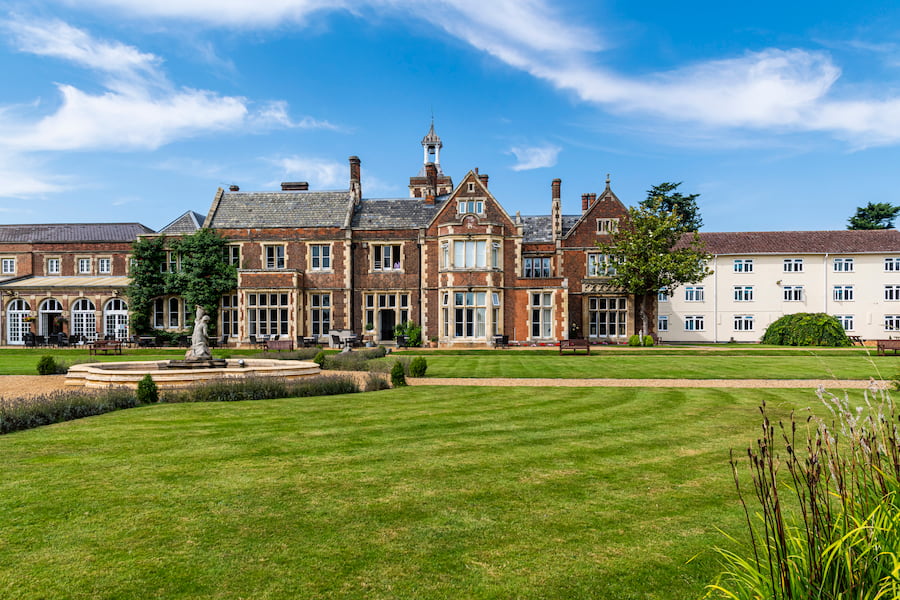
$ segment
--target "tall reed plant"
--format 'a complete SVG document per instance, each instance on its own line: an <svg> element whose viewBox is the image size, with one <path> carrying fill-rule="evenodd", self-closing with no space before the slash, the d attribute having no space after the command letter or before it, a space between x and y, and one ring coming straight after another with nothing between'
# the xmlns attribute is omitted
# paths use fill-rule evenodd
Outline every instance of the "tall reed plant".
<svg viewBox="0 0 900 600"><path fill-rule="evenodd" d="M738 461L732 455L731 466L749 532L750 544L744 552L720 550L724 569L715 583L709 586L707 598L794 600L883 600L900 598L900 432L897 410L888 393L872 386L864 395L864 406L854 408L845 394L843 398L820 389L816 392L831 414L830 421L812 417L798 423L792 412L789 422L771 423L765 404L761 405L762 431L755 444L747 450L751 491L744 490L740 482ZM751 517L750 503L756 508Z"/></svg>

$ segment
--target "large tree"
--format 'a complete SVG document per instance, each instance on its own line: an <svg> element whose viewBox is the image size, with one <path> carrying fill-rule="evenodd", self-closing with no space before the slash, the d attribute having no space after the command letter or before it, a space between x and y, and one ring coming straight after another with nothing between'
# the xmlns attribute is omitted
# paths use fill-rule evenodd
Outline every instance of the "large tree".
<svg viewBox="0 0 900 600"><path fill-rule="evenodd" d="M151 315L154 299L165 294L167 287L166 274L161 271L160 267L166 260L166 250L167 238L163 237L139 238L132 246L131 264L129 273L130 279L126 292L130 314L130 324L133 331L140 334L151 331Z"/></svg>
<svg viewBox="0 0 900 600"><path fill-rule="evenodd" d="M639 203L642 208L663 212L674 212L678 218L680 231L698 231L702 226L702 220L696 198L701 194L684 195L677 191L682 182L664 182L650 188L647 192L647 198Z"/></svg>
<svg viewBox="0 0 900 600"><path fill-rule="evenodd" d="M847 229L855 230L894 229L894 220L900 213L900 206L895 206L887 202L875 203L870 202L864 207L857 207L856 214L849 218L849 223Z"/></svg>
<svg viewBox="0 0 900 600"><path fill-rule="evenodd" d="M629 219L619 225L608 243L597 243L598 248L607 256L614 269L610 271L609 282L634 295L639 307L643 331L646 335L651 330L649 320L653 301L660 290L666 289L670 293L680 285L699 282L712 273L707 264L711 256L706 252L697 232L684 233L682 220L676 212L640 206L629 208Z"/></svg>

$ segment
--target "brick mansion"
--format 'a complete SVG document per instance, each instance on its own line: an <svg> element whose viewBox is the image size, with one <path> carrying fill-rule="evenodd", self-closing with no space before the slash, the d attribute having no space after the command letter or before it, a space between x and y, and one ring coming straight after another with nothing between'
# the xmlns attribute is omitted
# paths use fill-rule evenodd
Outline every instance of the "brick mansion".
<svg viewBox="0 0 900 600"><path fill-rule="evenodd" d="M499 334L521 344L550 344L573 337L620 344L642 328L635 297L609 285L605 257L596 249L627 216L627 209L610 187L581 195L578 212L563 212L562 182L555 178L547 188L548 213L532 217L508 212L491 193L487 174L469 170L456 185L440 166L441 141L432 127L423 140L422 168L410 178L407 198L367 198L358 157L349 158L347 190L315 191L303 182L284 182L279 191L218 190L206 215L188 211L157 232L137 223L0 225L0 328L3 344L23 344L26 330L46 336L61 328L86 338L130 336L127 295L130 245L141 236L181 236L208 227L228 241L228 260L237 267L237 288L221 298L216 331L234 345L247 344L251 336L279 335L291 339L326 335L336 329L371 335L376 342L392 343L395 325L412 320L423 326L423 336L445 347L482 347ZM875 339L900 330L900 233L894 230L865 231L701 233L714 273L701 283L655 293L654 331L662 340L694 342L758 341L768 324L785 313L822 311L837 316L849 333ZM151 323L160 330L184 330L191 309L177 295L156 298ZM178 257L172 255L163 268L178 270Z"/></svg>

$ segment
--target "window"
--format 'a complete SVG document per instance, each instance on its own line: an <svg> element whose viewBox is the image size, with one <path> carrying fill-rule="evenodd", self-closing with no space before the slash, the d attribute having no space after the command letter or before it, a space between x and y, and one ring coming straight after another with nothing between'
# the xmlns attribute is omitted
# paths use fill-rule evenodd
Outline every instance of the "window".
<svg viewBox="0 0 900 600"><path fill-rule="evenodd" d="M854 272L854 258L834 258L833 263L833 268L834 272Z"/></svg>
<svg viewBox="0 0 900 600"><path fill-rule="evenodd" d="M694 302L700 302L704 301L704 286L686 286L685 291L685 301Z"/></svg>
<svg viewBox="0 0 900 600"><path fill-rule="evenodd" d="M247 295L248 315L247 323L248 327L248 335L286 335L288 331L288 293L251 293Z"/></svg>
<svg viewBox="0 0 900 600"><path fill-rule="evenodd" d="M91 274L91 259L87 258L79 258L78 261L78 270L79 274Z"/></svg>
<svg viewBox="0 0 900 600"><path fill-rule="evenodd" d="M617 337L626 335L627 301L624 297L603 298L599 297L590 297L588 304L588 337Z"/></svg>
<svg viewBox="0 0 900 600"><path fill-rule="evenodd" d="M481 338L486 337L487 292L455 292L453 295L454 299L453 312L454 316L453 323L453 333L456 338Z"/></svg>
<svg viewBox="0 0 900 600"><path fill-rule="evenodd" d="M164 299L160 298L154 299L153 314L153 327L156 329L162 329L165 325L164 319L165 305Z"/></svg>
<svg viewBox="0 0 900 600"><path fill-rule="evenodd" d="M733 272L738 273L749 273L753 272L753 259L734 259L733 266Z"/></svg>
<svg viewBox="0 0 900 600"><path fill-rule="evenodd" d="M783 301L803 301L803 286L783 286Z"/></svg>
<svg viewBox="0 0 900 600"><path fill-rule="evenodd" d="M47 273L50 274L56 275L60 274L60 258L48 258L47 261Z"/></svg>
<svg viewBox="0 0 900 600"><path fill-rule="evenodd" d="M794 258L792 259L784 259L783 264L783 272L803 272L803 258Z"/></svg>
<svg viewBox="0 0 900 600"><path fill-rule="evenodd" d="M311 270L322 271L326 271L331 269L331 245L313 245L310 247L311 261Z"/></svg>
<svg viewBox="0 0 900 600"><path fill-rule="evenodd" d="M227 294L222 296L220 313L221 323L221 333L226 336L231 337L238 337L238 298L237 294Z"/></svg>
<svg viewBox="0 0 900 600"><path fill-rule="evenodd" d="M734 297L734 301L739 302L747 302L753 300L753 286L733 286Z"/></svg>
<svg viewBox="0 0 900 600"><path fill-rule="evenodd" d="M616 232L618 228L619 218L605 218L603 219L597 219L597 233L604 234L608 234Z"/></svg>
<svg viewBox="0 0 900 600"><path fill-rule="evenodd" d="M854 300L854 285L836 285L833 289L833 299L836 301L850 301Z"/></svg>
<svg viewBox="0 0 900 600"><path fill-rule="evenodd" d="M854 315L835 315L835 317L839 322L845 331L854 331Z"/></svg>
<svg viewBox="0 0 900 600"><path fill-rule="evenodd" d="M659 332L668 332L668 316L660 315L658 317L657 330Z"/></svg>
<svg viewBox="0 0 900 600"><path fill-rule="evenodd" d="M111 258L98 258L98 274L111 274Z"/></svg>
<svg viewBox="0 0 900 600"><path fill-rule="evenodd" d="M169 312L168 327L177 329L179 326L179 321L181 310L181 299L174 297L168 299Z"/></svg>
<svg viewBox="0 0 900 600"><path fill-rule="evenodd" d="M538 278L540 277L547 278L551 277L551 260L548 256L541 258L524 258L524 278Z"/></svg>
<svg viewBox="0 0 900 600"><path fill-rule="evenodd" d="M2 275L11 275L16 273L15 259L14 258L3 258L0 262L2 265Z"/></svg>
<svg viewBox="0 0 900 600"><path fill-rule="evenodd" d="M900 285L884 285L884 301L896 301L900 300Z"/></svg>
<svg viewBox="0 0 900 600"><path fill-rule="evenodd" d="M885 315L884 320L884 327L885 331L900 331L900 315Z"/></svg>
<svg viewBox="0 0 900 600"><path fill-rule="evenodd" d="M441 243L441 264L442 268L448 269L452 267L450 260L449 247L449 243Z"/></svg>
<svg viewBox="0 0 900 600"><path fill-rule="evenodd" d="M663 288L658 291L658 302L667 302L671 299L671 294L667 288Z"/></svg>
<svg viewBox="0 0 900 600"><path fill-rule="evenodd" d="M735 331L754 331L754 315L735 315L734 317L733 326Z"/></svg>
<svg viewBox="0 0 900 600"><path fill-rule="evenodd" d="M373 245L373 270L378 271L401 270L401 245Z"/></svg>
<svg viewBox="0 0 900 600"><path fill-rule="evenodd" d="M167 270L172 273L179 272L179 257L177 253L172 251L166 251L166 260L165 264L161 265L161 271L164 272Z"/></svg>
<svg viewBox="0 0 900 600"><path fill-rule="evenodd" d="M93 341L97 339L97 332L95 306L93 302L86 298L81 298L74 303L71 312L71 334L83 336L89 341Z"/></svg>
<svg viewBox="0 0 900 600"><path fill-rule="evenodd" d="M611 255L590 253L588 256L588 276L592 277L611 276L616 274L616 259Z"/></svg>
<svg viewBox="0 0 900 600"><path fill-rule="evenodd" d="M128 338L128 308L126 303L120 298L113 298L106 303L103 313L104 334L118 340L122 341Z"/></svg>
<svg viewBox="0 0 900 600"><path fill-rule="evenodd" d="M310 316L311 332L313 336L327 335L331 329L331 313L330 309L331 303L331 298L330 294L311 294L310 299Z"/></svg>
<svg viewBox="0 0 900 600"><path fill-rule="evenodd" d="M703 331L705 327L704 322L704 315L685 315L684 327L685 331Z"/></svg>
<svg viewBox="0 0 900 600"><path fill-rule="evenodd" d="M265 246L266 264L266 269L285 269L285 249L283 245L278 245L274 246Z"/></svg>
<svg viewBox="0 0 900 600"><path fill-rule="evenodd" d="M463 241L459 240L454 241L454 268L486 268L486 241L470 240Z"/></svg>
<svg viewBox="0 0 900 600"><path fill-rule="evenodd" d="M471 193L475 191L475 183L473 182L469 182L467 186L467 191Z"/></svg>
<svg viewBox="0 0 900 600"><path fill-rule="evenodd" d="M472 213L480 215L484 213L484 200L460 200L458 204L458 214Z"/></svg>
<svg viewBox="0 0 900 600"><path fill-rule="evenodd" d="M531 338L550 338L552 335L552 292L533 292L530 294L531 300Z"/></svg>
<svg viewBox="0 0 900 600"><path fill-rule="evenodd" d="M240 266L240 245L228 245L223 248L224 254L224 259L227 264L232 265L236 267Z"/></svg>
<svg viewBox="0 0 900 600"><path fill-rule="evenodd" d="M889 257L884 259L884 271L896 272L900 271L900 257Z"/></svg>
<svg viewBox="0 0 900 600"><path fill-rule="evenodd" d="M492 242L492 247L491 264L492 268L496 269L500 267L500 244L496 242Z"/></svg>

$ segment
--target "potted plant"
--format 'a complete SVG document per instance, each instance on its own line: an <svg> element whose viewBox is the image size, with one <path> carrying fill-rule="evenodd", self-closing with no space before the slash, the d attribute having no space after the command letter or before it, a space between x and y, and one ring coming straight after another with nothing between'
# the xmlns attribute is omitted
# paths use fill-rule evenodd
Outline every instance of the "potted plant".
<svg viewBox="0 0 900 600"><path fill-rule="evenodd" d="M65 327L69 322L68 318L62 315L58 315L54 320L54 324L56 328L60 331L64 331Z"/></svg>
<svg viewBox="0 0 900 600"><path fill-rule="evenodd" d="M363 337L366 347L374 347L374 324L370 322L365 324L365 334Z"/></svg>
<svg viewBox="0 0 900 600"><path fill-rule="evenodd" d="M438 346L438 336L431 336L429 339L431 348L437 348Z"/></svg>

